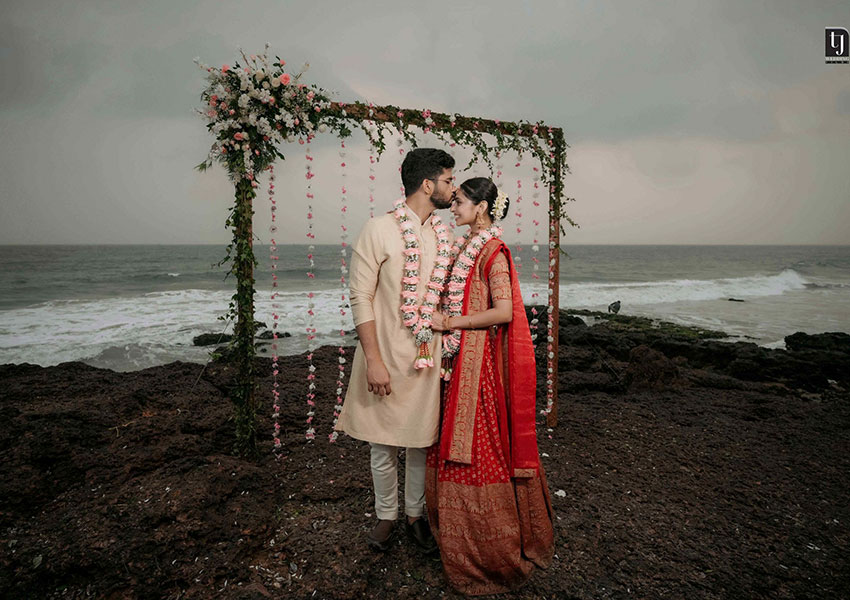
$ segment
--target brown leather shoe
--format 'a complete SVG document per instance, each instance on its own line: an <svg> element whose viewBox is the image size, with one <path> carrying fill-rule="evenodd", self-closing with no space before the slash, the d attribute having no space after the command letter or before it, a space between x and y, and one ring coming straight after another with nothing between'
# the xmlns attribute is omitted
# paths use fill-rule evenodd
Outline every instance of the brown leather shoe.
<svg viewBox="0 0 850 600"><path fill-rule="evenodd" d="M396 533L395 520L389 520L379 519L377 524L367 536L367 541L369 546L376 551L385 552L390 548L395 538Z"/></svg>
<svg viewBox="0 0 850 600"><path fill-rule="evenodd" d="M429 555L435 553L438 549L436 542L433 536L428 523L424 517L419 517L411 523L405 518L405 527L408 537L418 548L422 552Z"/></svg>

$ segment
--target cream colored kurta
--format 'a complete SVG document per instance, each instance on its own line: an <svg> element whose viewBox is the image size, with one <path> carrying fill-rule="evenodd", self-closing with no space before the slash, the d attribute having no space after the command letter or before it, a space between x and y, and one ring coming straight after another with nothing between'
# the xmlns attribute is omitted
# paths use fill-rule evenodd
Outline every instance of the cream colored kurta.
<svg viewBox="0 0 850 600"><path fill-rule="evenodd" d="M430 446L437 441L439 420L439 374L441 358L441 334L436 333L430 345L436 366L419 370L413 368L418 352L412 333L402 322L401 308L401 281L404 263L404 245L396 218L390 213L371 219L364 227L354 247L350 268L350 299L355 326L372 320L376 322L377 337L380 353L390 375L391 395L381 397L368 391L365 355L359 342L355 351L350 379L344 403L336 428L357 439L395 446L422 448ZM415 213L406 208L421 248L418 302L422 302L436 257L436 236L429 217L423 225Z"/></svg>

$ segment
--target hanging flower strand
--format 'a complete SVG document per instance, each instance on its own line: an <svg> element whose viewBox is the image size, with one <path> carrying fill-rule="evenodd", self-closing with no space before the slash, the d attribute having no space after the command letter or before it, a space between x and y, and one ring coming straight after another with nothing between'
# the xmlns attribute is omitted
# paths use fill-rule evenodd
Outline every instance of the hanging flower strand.
<svg viewBox="0 0 850 600"><path fill-rule="evenodd" d="M307 402L308 408L306 421L308 428L305 434L306 439L311 440L315 438L315 429L312 422L315 414L316 382L316 368L313 362L313 356L316 334L314 292L309 290L307 308L307 325L306 329L308 350L307 356L308 370L307 380L308 384ZM312 281L315 277L314 268L315 235L313 231L313 207L314 195L312 189L312 180L315 175L312 169L313 156L311 154L310 138L307 138L305 152L306 174L306 197L308 202L307 215L307 231L306 236L309 241L307 259L309 265L307 273L307 279ZM302 138L299 143L305 143Z"/></svg>
<svg viewBox="0 0 850 600"><path fill-rule="evenodd" d="M537 304L539 302L538 283L540 278L539 274L540 252L539 242L540 234L540 221L537 219L538 215L536 210L533 212L532 222L534 227L532 251L533 269L532 277L533 283L533 291L531 295L532 305L532 319L530 325L532 333L532 341L536 343L539 322ZM535 209L540 206L539 197L539 186L540 176L538 167L533 167L534 175L534 190L532 196L532 204Z"/></svg>
<svg viewBox="0 0 850 600"><path fill-rule="evenodd" d="M280 438L280 399L278 375L279 375L278 330L279 317L278 312L279 305L277 301L278 294L277 267L278 256L275 236L277 231L276 220L276 213L277 209L275 200L274 169L273 165L269 165L269 184L268 193L271 213L270 240L270 266L272 274L272 291L270 296L272 312L272 366L273 382L272 386L273 406L273 438L274 448L277 452L283 447Z"/></svg>
<svg viewBox="0 0 850 600"><path fill-rule="evenodd" d="M336 383L336 399L333 416L332 431L329 435L330 442L334 443L338 437L338 433L334 428L338 421L343 402L343 392L346 358L346 353L344 345L345 328L348 322L346 307L346 275L348 271L346 259L347 255L347 239L346 214L347 210L346 165L346 151L345 143L341 142L340 150L341 164L340 162L342 180L340 214L341 239L340 260L340 303L339 307L340 319L340 344L338 348L338 377Z"/></svg>
<svg viewBox="0 0 850 600"><path fill-rule="evenodd" d="M549 333L555 331L554 322L554 311L560 308L554 305L555 293L555 287L557 283L555 268L556 260L552 253L558 251L551 237L557 233L556 228L561 225L550 219L549 229L550 235L549 249L550 253L548 264L548 277L547 286L548 290L547 309L547 329ZM557 359L555 354L554 339L550 334L547 338L547 399L546 414L551 413L554 403L554 371ZM554 142L552 134L552 127L547 130L547 143L550 149L549 154L554 160ZM555 193L554 184L549 184L550 197Z"/></svg>
<svg viewBox="0 0 850 600"><path fill-rule="evenodd" d="M520 235L522 231L522 182L521 178L517 178L516 183L517 190L516 193L516 200L514 206L516 210L514 214L517 218L516 232L517 236L517 241L514 255L514 259L517 272L517 276L520 276L522 268L522 248L520 239ZM521 156L520 159L515 166L520 169L521 166Z"/></svg>

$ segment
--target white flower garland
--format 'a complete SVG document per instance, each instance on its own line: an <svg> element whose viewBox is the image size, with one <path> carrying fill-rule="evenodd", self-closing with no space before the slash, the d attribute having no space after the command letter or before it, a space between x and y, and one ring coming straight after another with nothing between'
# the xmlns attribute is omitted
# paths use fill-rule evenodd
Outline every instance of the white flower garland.
<svg viewBox="0 0 850 600"><path fill-rule="evenodd" d="M477 257L484 245L494 238L499 238L503 231L499 225L492 225L472 238L461 254L460 250L466 239L464 235L457 239L452 249L452 255L457 256L451 274L447 283L448 295L447 309L449 317L461 316L464 300L466 283ZM461 338L461 330L452 330L450 334L444 332L443 339L443 357L451 357L459 350Z"/></svg>
<svg viewBox="0 0 850 600"><path fill-rule="evenodd" d="M435 366L427 345L433 338L433 332L431 328L432 316L440 299L445 283L451 258L448 228L437 215L432 215L432 226L437 236L437 258L429 278L426 294L421 305L417 306L421 249L405 206L405 198L395 202L393 214L400 228L405 248L405 262L402 280L402 318L404 325L410 329L419 348L419 354L413 366L417 369Z"/></svg>

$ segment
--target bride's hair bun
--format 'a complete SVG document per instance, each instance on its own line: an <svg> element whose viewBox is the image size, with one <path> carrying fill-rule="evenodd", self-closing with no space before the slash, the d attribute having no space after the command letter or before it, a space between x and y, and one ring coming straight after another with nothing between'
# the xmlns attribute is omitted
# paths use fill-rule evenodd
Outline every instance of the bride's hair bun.
<svg viewBox="0 0 850 600"><path fill-rule="evenodd" d="M508 213L510 202L506 195L500 192L496 185L490 178L482 177L477 177L466 180L462 183L460 188L469 199L476 205L486 201L488 205L487 213L494 222L503 219Z"/></svg>

